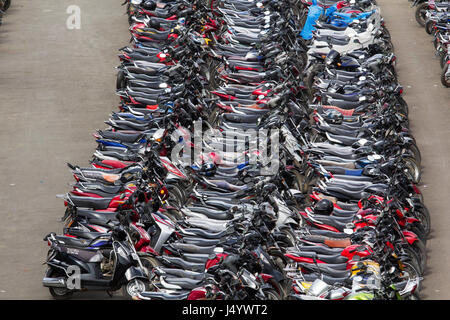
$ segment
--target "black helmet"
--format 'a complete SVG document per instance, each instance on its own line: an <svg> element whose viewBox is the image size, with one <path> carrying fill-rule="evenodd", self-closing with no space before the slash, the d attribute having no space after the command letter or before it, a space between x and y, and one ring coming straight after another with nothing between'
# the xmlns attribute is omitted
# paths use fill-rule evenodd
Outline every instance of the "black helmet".
<svg viewBox="0 0 450 320"><path fill-rule="evenodd" d="M112 236L115 240L120 241L124 241L127 239L127 235L125 231L122 226L118 226L114 228L112 232Z"/></svg>
<svg viewBox="0 0 450 320"><path fill-rule="evenodd" d="M141 2L141 7L147 10L148 10L152 11L156 9L156 2L152 0L147 0L142 3Z"/></svg>
<svg viewBox="0 0 450 320"><path fill-rule="evenodd" d="M314 213L316 214L327 215L331 215L332 212L334 207L333 202L327 199L323 199L316 203L316 204L314 207Z"/></svg>

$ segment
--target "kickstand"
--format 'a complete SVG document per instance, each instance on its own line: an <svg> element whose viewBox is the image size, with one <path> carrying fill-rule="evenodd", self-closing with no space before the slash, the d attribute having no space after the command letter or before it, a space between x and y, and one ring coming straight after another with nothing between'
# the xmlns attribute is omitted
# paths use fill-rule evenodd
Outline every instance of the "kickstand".
<svg viewBox="0 0 450 320"><path fill-rule="evenodd" d="M106 292L111 299L113 296L112 292L108 290Z"/></svg>

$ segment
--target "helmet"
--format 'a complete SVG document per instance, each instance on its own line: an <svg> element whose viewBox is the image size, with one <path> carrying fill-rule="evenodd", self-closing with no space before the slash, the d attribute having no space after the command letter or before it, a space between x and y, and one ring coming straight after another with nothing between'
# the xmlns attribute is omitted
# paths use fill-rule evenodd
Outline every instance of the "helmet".
<svg viewBox="0 0 450 320"><path fill-rule="evenodd" d="M327 199L323 199L316 203L316 204L314 207L314 213L316 214L327 215L331 215L332 212L334 207L333 202Z"/></svg>
<svg viewBox="0 0 450 320"><path fill-rule="evenodd" d="M329 109L325 111L324 118L326 122L334 124L338 124L342 123L344 117L342 113L337 110L333 109Z"/></svg>
<svg viewBox="0 0 450 320"><path fill-rule="evenodd" d="M148 10L152 11L156 9L156 2L152 0L147 0L142 3L141 2L141 7L147 10Z"/></svg>
<svg viewBox="0 0 450 320"><path fill-rule="evenodd" d="M161 27L160 22L155 19L150 19L149 23L148 24L149 27L154 29L159 30Z"/></svg>

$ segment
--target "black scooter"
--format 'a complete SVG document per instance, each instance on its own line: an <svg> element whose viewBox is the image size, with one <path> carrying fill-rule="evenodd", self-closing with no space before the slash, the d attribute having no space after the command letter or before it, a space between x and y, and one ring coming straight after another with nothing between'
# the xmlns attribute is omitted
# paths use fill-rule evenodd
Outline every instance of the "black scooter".
<svg viewBox="0 0 450 320"><path fill-rule="evenodd" d="M122 289L123 296L132 300L139 292L148 291L149 287L148 271L142 264L134 247L128 231L122 226L118 226L110 233L103 234L92 240L80 239L67 236L60 236L53 233L48 234L44 239L50 247L45 264L49 265L43 280L43 285L49 288L50 294L56 299L69 299L75 291L94 290L110 292Z"/></svg>

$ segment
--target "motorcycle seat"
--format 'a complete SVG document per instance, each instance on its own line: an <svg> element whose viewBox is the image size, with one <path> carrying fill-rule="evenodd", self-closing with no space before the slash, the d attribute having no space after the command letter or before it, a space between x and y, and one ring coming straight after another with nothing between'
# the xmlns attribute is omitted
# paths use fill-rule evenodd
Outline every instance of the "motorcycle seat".
<svg viewBox="0 0 450 320"><path fill-rule="evenodd" d="M340 255L342 251L342 248L330 248L326 246L320 245L303 245L298 248L302 252L313 252L317 254L330 255Z"/></svg>
<svg viewBox="0 0 450 320"><path fill-rule="evenodd" d="M96 209L104 209L108 208L110 203L113 198L95 198L79 196L76 196L68 194L68 197L73 204L77 207L89 208Z"/></svg>
<svg viewBox="0 0 450 320"><path fill-rule="evenodd" d="M198 236L200 236L207 239L219 239L227 235L227 231L213 232L198 228L191 228L183 230L187 233L193 233Z"/></svg>
<svg viewBox="0 0 450 320"><path fill-rule="evenodd" d="M171 246L176 249L180 250L186 253L206 254L211 254L214 250L215 246L198 246L194 244L184 243L172 243Z"/></svg>
<svg viewBox="0 0 450 320"><path fill-rule="evenodd" d="M191 237L185 236L184 238L183 236L183 241L188 244L192 244L198 246L206 246L206 247L218 245L220 241L220 239L206 239L199 237Z"/></svg>
<svg viewBox="0 0 450 320"><path fill-rule="evenodd" d="M140 140L143 135L142 132L138 132L133 134L125 134L118 131L102 130L97 131L102 138L117 140L121 142L124 142L133 143L139 140Z"/></svg>
<svg viewBox="0 0 450 320"><path fill-rule="evenodd" d="M328 264L335 265L334 268L339 269L346 269L346 263L349 259L343 256L339 253L338 254L330 255L320 254L313 251L296 251L294 252L289 252L291 255L299 257L311 258L312 259L318 261L318 260L324 262Z"/></svg>
<svg viewBox="0 0 450 320"><path fill-rule="evenodd" d="M73 186L80 189L86 192L89 192L89 190L95 191L96 190L103 191L101 192L107 193L113 196L117 194L122 190L122 186L105 185L103 184L98 183L82 182L78 182Z"/></svg>
<svg viewBox="0 0 450 320"><path fill-rule="evenodd" d="M201 253L182 253L182 258L189 262L198 263L204 263L207 261L210 254L208 252L207 254Z"/></svg>
<svg viewBox="0 0 450 320"><path fill-rule="evenodd" d="M189 278L195 280L201 280L205 278L205 274L201 272L197 272L180 269L169 268L163 267L158 267L158 269L156 269L163 273L162 274L162 275L166 274L170 277L174 277L174 276L182 278Z"/></svg>
<svg viewBox="0 0 450 320"><path fill-rule="evenodd" d="M171 266L180 267L183 269L188 270L200 272L204 271L205 263L200 263L190 262L178 257L166 256L162 257L159 258Z"/></svg>
<svg viewBox="0 0 450 320"><path fill-rule="evenodd" d="M81 217L89 220L94 219L106 222L109 221L117 221L116 214L117 216L117 212L106 211L104 212L100 212L88 209L77 208L77 212L78 217Z"/></svg>
<svg viewBox="0 0 450 320"><path fill-rule="evenodd" d="M314 264L304 263L299 263L302 267L315 273L324 274L326 274L332 277L341 278L345 278L350 276L351 274L349 270L340 270L332 268L325 264L319 264L318 266Z"/></svg>
<svg viewBox="0 0 450 320"><path fill-rule="evenodd" d="M330 285L337 283L345 283L349 281L349 277L347 276L339 278L339 277L330 276L326 274L319 275L317 274L303 274L302 276L304 277L305 281L312 282L317 279L320 279L326 283Z"/></svg>
<svg viewBox="0 0 450 320"><path fill-rule="evenodd" d="M193 212L196 212L201 213L205 215L209 218L219 220L231 220L233 217L233 215L227 212L225 212L218 210L214 210L213 208L202 206L192 206L187 208Z"/></svg>

